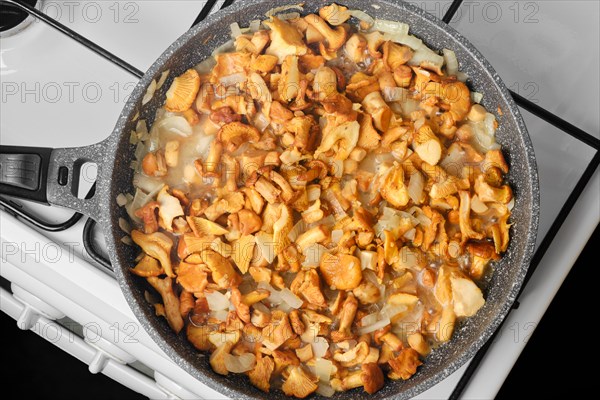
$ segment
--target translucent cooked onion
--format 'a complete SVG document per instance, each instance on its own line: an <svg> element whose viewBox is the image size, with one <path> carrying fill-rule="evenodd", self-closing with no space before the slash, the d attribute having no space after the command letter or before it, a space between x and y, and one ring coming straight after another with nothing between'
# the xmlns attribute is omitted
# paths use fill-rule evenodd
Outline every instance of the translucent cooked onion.
<svg viewBox="0 0 600 400"><path fill-rule="evenodd" d="M377 322L378 316L378 312L374 312L376 313L369 314L365 316L361 319L361 325L363 326L367 326L372 325Z"/></svg>
<svg viewBox="0 0 600 400"><path fill-rule="evenodd" d="M118 206L122 207L126 205L127 203L127 197L122 193L121 193L116 197L116 201L118 205Z"/></svg>
<svg viewBox="0 0 600 400"><path fill-rule="evenodd" d="M235 73L237 74L233 74L221 77L219 80L222 85L227 87L228 86L233 86L241 83L246 81L247 79L246 75L242 73Z"/></svg>
<svg viewBox="0 0 600 400"><path fill-rule="evenodd" d="M236 22L232 22L234 23L230 24L231 36L234 40L235 39L241 35L242 35L242 32L238 23Z"/></svg>
<svg viewBox="0 0 600 400"><path fill-rule="evenodd" d="M258 131L263 131L269 126L270 122L266 116L261 112L258 112L254 118L253 122L254 122L255 127L260 130Z"/></svg>
<svg viewBox="0 0 600 400"><path fill-rule="evenodd" d="M147 193L151 193L154 192L158 193L159 188L161 188L164 184L162 180L153 177L149 177L140 173L139 173L134 176L133 181L134 186L142 190Z"/></svg>
<svg viewBox="0 0 600 400"><path fill-rule="evenodd" d="M228 317L229 313L229 310L225 309L226 310L211 311L210 316L220 321L226 321Z"/></svg>
<svg viewBox="0 0 600 400"><path fill-rule="evenodd" d="M326 383L330 381L331 373L332 375L333 365L330 360L325 359L318 357L320 358L316 358L315 365L315 369L316 375L321 383Z"/></svg>
<svg viewBox="0 0 600 400"><path fill-rule="evenodd" d="M152 80L145 93L142 99L142 105L144 105L148 103L153 97L156 90L157 84L156 80Z"/></svg>
<svg viewBox="0 0 600 400"><path fill-rule="evenodd" d="M318 243L314 243L306 247L303 252L305 259L302 263L302 267L314 267L318 266L323 255L328 252L328 249L324 246Z"/></svg>
<svg viewBox="0 0 600 400"><path fill-rule="evenodd" d="M410 197L414 203L419 204L423 194L424 185L425 183L423 177L421 173L416 171L411 174L408 186L408 192Z"/></svg>
<svg viewBox="0 0 600 400"><path fill-rule="evenodd" d="M331 241L336 244L340 241L343 235L343 230L339 229L338 229L331 231Z"/></svg>
<svg viewBox="0 0 600 400"><path fill-rule="evenodd" d="M157 122L154 126L162 133L166 132L173 133L186 137L191 135L193 131L191 126L184 117L176 115L172 115L164 118Z"/></svg>
<svg viewBox="0 0 600 400"><path fill-rule="evenodd" d="M159 90L164 84L167 78L170 73L170 70L166 70L162 72L160 77L157 83L156 90Z"/></svg>
<svg viewBox="0 0 600 400"><path fill-rule="evenodd" d="M348 14L358 19L367 23L371 26L375 23L375 19L362 10L348 10Z"/></svg>
<svg viewBox="0 0 600 400"><path fill-rule="evenodd" d="M255 32L259 30L260 28L261 22L262 21L258 19L256 20L252 20L249 25L249 29L251 32Z"/></svg>
<svg viewBox="0 0 600 400"><path fill-rule="evenodd" d="M375 270L376 269L377 257L377 253L372 251L365 251L359 250L359 258L361 262L361 269L363 270L367 269L371 270Z"/></svg>
<svg viewBox="0 0 600 400"><path fill-rule="evenodd" d="M446 66L446 71L448 75L457 75L459 66L457 58L454 51L447 49L443 49L442 51L444 59Z"/></svg>
<svg viewBox="0 0 600 400"><path fill-rule="evenodd" d="M212 53L211 54L212 56L216 56L216 55L229 52L234 49L234 43L231 39L222 45L214 49Z"/></svg>
<svg viewBox="0 0 600 400"><path fill-rule="evenodd" d="M471 99L473 103L475 103L480 104L483 98L483 94L478 92L471 92Z"/></svg>
<svg viewBox="0 0 600 400"><path fill-rule="evenodd" d="M203 75L207 74L211 72L213 67L216 65L216 61L214 57L208 57L203 61L196 65L194 68L199 74Z"/></svg>
<svg viewBox="0 0 600 400"><path fill-rule="evenodd" d="M251 370L255 367L256 363L256 356L252 353L245 353L239 356L235 356L231 354L224 354L224 363L226 368L229 372L236 373L243 373Z"/></svg>
<svg viewBox="0 0 600 400"><path fill-rule="evenodd" d="M231 303L228 297L221 293L217 291L211 292L205 292L205 296L207 300L209 308L212 311L228 310Z"/></svg>
<svg viewBox="0 0 600 400"><path fill-rule="evenodd" d="M258 289L265 289L269 291L270 293L269 297L267 299L270 303L276 305L280 304L283 300L280 291L277 290L269 284L265 282L260 282L257 286Z"/></svg>
<svg viewBox="0 0 600 400"><path fill-rule="evenodd" d="M397 316L399 314L404 312L408 309L406 305L395 305L387 304L381 309L381 314L386 316L390 320Z"/></svg>
<svg viewBox="0 0 600 400"><path fill-rule="evenodd" d="M121 230L126 233L129 234L131 233L131 227L128 221L121 217L118 220L118 224Z"/></svg>
<svg viewBox="0 0 600 400"><path fill-rule="evenodd" d="M409 240L414 240L416 234L416 230L417 229L413 228L409 230L402 236L406 239Z"/></svg>
<svg viewBox="0 0 600 400"><path fill-rule="evenodd" d="M382 90L383 97L386 102L391 102L400 101L402 102L409 98L409 93L406 89L399 87L384 87Z"/></svg>
<svg viewBox="0 0 600 400"><path fill-rule="evenodd" d="M297 10L302 11L304 10L301 4L297 4L293 5L288 5L275 7L267 11L265 14L266 17L270 17L275 15L281 12L293 9Z"/></svg>
<svg viewBox="0 0 600 400"><path fill-rule="evenodd" d="M255 241L262 255L267 261L269 264L272 263L275 258L274 244L273 240L273 236L263 231L259 231L255 236Z"/></svg>
<svg viewBox="0 0 600 400"><path fill-rule="evenodd" d="M297 296L287 288L283 288L279 293L282 300L286 303L291 307L295 309L297 309L301 307L303 303L303 301Z"/></svg>
<svg viewBox="0 0 600 400"><path fill-rule="evenodd" d="M404 34L406 35L400 36L396 36L394 41L407 46L416 51L422 48L424 48L429 49L423 44L422 40L412 35ZM385 35L384 38L385 40Z"/></svg>
<svg viewBox="0 0 600 400"><path fill-rule="evenodd" d="M401 22L381 19L375 18L372 29L377 31L399 35L407 35L409 31L409 25Z"/></svg>
<svg viewBox="0 0 600 400"><path fill-rule="evenodd" d="M306 223L301 218L294 226L290 231L288 234L288 239L289 237L290 241L295 242L301 233L305 232L307 230Z"/></svg>
<svg viewBox="0 0 600 400"><path fill-rule="evenodd" d="M488 209L487 205L482 201L481 201L477 195L474 195L472 199L471 200L471 209L476 213L481 214L485 213Z"/></svg>
<svg viewBox="0 0 600 400"><path fill-rule="evenodd" d="M291 12L289 13L285 13L277 14L277 18L281 19L282 20L288 20L298 18L300 18L300 14L296 12Z"/></svg>
<svg viewBox="0 0 600 400"><path fill-rule="evenodd" d="M335 389L328 384L323 383L319 381L316 393L324 397L331 397L336 393Z"/></svg>
<svg viewBox="0 0 600 400"><path fill-rule="evenodd" d="M317 336L310 343L313 351L313 355L318 358L320 358L324 357L326 353L329 348L329 344L327 340L325 338Z"/></svg>
<svg viewBox="0 0 600 400"><path fill-rule="evenodd" d="M390 319L386 316L386 317L370 325L358 328L358 334L361 335L365 334L370 333L383 328L391 323Z"/></svg>
<svg viewBox="0 0 600 400"><path fill-rule="evenodd" d="M514 196L507 205L508 210L510 211L514 208L515 202Z"/></svg>

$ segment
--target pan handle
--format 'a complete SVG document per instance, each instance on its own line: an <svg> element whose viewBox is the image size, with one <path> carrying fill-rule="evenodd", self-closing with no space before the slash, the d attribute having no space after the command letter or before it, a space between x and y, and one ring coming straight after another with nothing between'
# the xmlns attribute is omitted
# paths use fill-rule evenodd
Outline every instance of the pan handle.
<svg viewBox="0 0 600 400"><path fill-rule="evenodd" d="M100 221L101 207L98 194L88 199L77 198L81 167L87 162L94 162L98 167L98 177L100 177L102 165L106 151L105 141L89 146L57 149L37 147L9 146L0 146L0 194L11 196L40 203L60 206L72 209L96 220ZM97 194L101 182L97 181Z"/></svg>

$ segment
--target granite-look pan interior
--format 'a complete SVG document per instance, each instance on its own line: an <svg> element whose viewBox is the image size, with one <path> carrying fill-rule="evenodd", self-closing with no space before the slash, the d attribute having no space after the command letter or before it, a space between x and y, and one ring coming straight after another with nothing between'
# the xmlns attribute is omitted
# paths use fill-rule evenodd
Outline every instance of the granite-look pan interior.
<svg viewBox="0 0 600 400"><path fill-rule="evenodd" d="M486 304L474 317L458 325L452 340L431 353L415 375L407 381L387 381L383 389L373 395L368 395L360 389L336 394L336 399L383 398L405 399L418 394L443 379L472 357L491 335L511 307L528 267L535 244L539 211L539 192L534 152L520 113L500 78L479 52L456 31L427 13L402 2L346 0L336 1L354 9L361 9L375 17L409 23L412 33L436 50L447 48L455 51L462 71L469 75L469 88L484 94L482 104L495 115L499 123L497 139L502 146L510 166L509 180L516 198L512 219L511 240L507 253L494 267L494 273L486 289ZM105 158L98 183L99 210L94 213L104 228L111 260L118 280L131 307L142 325L164 351L184 370L213 389L236 399L262 398L281 399L286 396L279 390L266 394L253 387L244 375L221 376L213 372L206 357L195 350L186 340L184 334L177 336L170 329L163 318L155 317L153 308L143 299L143 285L127 269L132 266L136 251L119 241L123 235L118 225L118 217L127 217L115 200L118 194L133 192L130 162L133 158L134 147L129 142L129 132L135 128L134 118L138 113L151 124L156 108L162 104L165 93L173 78L208 57L214 48L230 39L230 23L235 22L246 27L252 19L264 19L264 13L274 7L293 2L288 0L252 1L237 1L225 10L211 16L177 40L151 67L135 89L124 109L112 135L105 142ZM141 108L141 100L149 83L167 69L171 71L169 78L150 103ZM305 12L314 12L331 1L305 0ZM496 111L499 106L502 111L502 116Z"/></svg>

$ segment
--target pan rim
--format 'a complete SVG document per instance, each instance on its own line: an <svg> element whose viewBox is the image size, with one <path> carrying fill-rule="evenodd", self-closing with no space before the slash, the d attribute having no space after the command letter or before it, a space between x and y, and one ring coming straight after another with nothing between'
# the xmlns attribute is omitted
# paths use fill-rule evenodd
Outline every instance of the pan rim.
<svg viewBox="0 0 600 400"><path fill-rule="evenodd" d="M229 15L240 13L246 8L256 6L256 2L252 0L239 0L233 6L215 13L185 33L169 46L155 61L138 83L124 107L111 135L107 140L108 148L114 150L108 152L107 162L102 170L102 181L106 183L101 186L101 196L111 201L101 202L103 207L101 221L117 279L132 311L146 332L171 359L175 363L193 377L217 392L241 399L254 399L258 397L241 392L232 385L224 385L204 371L197 368L160 332L154 328L124 275L127 268L121 267L116 249L120 242L113 234L116 221L111 217L112 213L111 183L120 141L130 117L139 107L139 103L152 79L164 66L171 56L203 30ZM532 143L520 111L502 80L488 61L469 41L453 28L429 13L409 3L378 0L379 2L411 13L451 35L457 43L469 52L479 65L477 67L490 76L499 90L502 99L506 104L522 138L527 162L526 169L530 180L531 208L529 216L529 227L522 256L519 260L518 270L511 286L507 291L505 301L495 314L482 335L461 350L461 354L454 361L420 383L393 394L394 398L410 398L432 387L450 375L467 362L489 339L507 315L517 297L533 256L539 223L539 184L536 160ZM294 4L297 2L287 0L285 4Z"/></svg>

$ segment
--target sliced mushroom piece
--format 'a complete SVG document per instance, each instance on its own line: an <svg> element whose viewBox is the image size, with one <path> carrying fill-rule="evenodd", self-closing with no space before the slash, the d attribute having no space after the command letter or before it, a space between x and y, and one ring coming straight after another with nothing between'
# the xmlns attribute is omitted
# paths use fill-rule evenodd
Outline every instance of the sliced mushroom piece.
<svg viewBox="0 0 600 400"><path fill-rule="evenodd" d="M356 63L362 62L366 57L366 50L368 46L368 42L363 35L355 33L348 39L344 46L345 53L347 54L350 59Z"/></svg>
<svg viewBox="0 0 600 400"><path fill-rule="evenodd" d="M321 7L319 10L319 16L333 26L337 26L341 25L349 19L351 15L350 14L347 7L333 3L329 5Z"/></svg>
<svg viewBox="0 0 600 400"><path fill-rule="evenodd" d="M209 362L214 371L219 374L224 375L228 375L229 373L225 363L225 356L229 355L234 346L234 343L227 341L215 349L210 355Z"/></svg>
<svg viewBox="0 0 600 400"><path fill-rule="evenodd" d="M358 120L360 124L359 137L357 144L357 146L366 150L370 151L376 149L379 145L381 138L378 132L373 126L373 120L370 114L366 113L358 113Z"/></svg>
<svg viewBox="0 0 600 400"><path fill-rule="evenodd" d="M391 379L397 379L399 378L405 380L409 379L413 375L415 374L417 369L422 363L419 359L419 355L414 349L410 348L406 348L401 351L399 355L395 358L390 360L388 363L392 369L393 373L389 374Z"/></svg>
<svg viewBox="0 0 600 400"><path fill-rule="evenodd" d="M413 56L414 53L409 47L397 44L391 41L386 41L383 45L383 59L384 65L389 69L387 70L392 71L409 61Z"/></svg>
<svg viewBox="0 0 600 400"><path fill-rule="evenodd" d="M270 28L270 34L271 42L269 46L266 50L266 54L278 57L279 63L283 63L287 55L303 55L307 53L308 49L304 41L302 33L297 28L285 21L273 16L270 21L264 21L263 23Z"/></svg>
<svg viewBox="0 0 600 400"><path fill-rule="evenodd" d="M338 254L336 255L325 253L321 259L319 268L322 276L329 287L332 287L338 290L351 290L359 286L362 279L362 273L360 260L352 255L346 254Z"/></svg>
<svg viewBox="0 0 600 400"><path fill-rule="evenodd" d="M385 179L381 188L380 189L381 196L392 205L396 207L403 207L409 202L410 198L407 186L404 183L404 170L401 165L397 164L390 169L385 176Z"/></svg>
<svg viewBox="0 0 600 400"><path fill-rule="evenodd" d="M475 191L479 197L480 200L484 202L495 202L503 204L508 204L511 200L513 198L511 189L509 185L504 185L500 188L496 188L490 185L485 181L485 175L479 175L476 180L474 186Z"/></svg>
<svg viewBox="0 0 600 400"><path fill-rule="evenodd" d="M247 374L251 383L258 388L263 391L268 393L270 389L270 379L272 374L274 370L274 362L272 358L268 356L257 357L256 367Z"/></svg>
<svg viewBox="0 0 600 400"><path fill-rule="evenodd" d="M240 283L241 282L241 278L235 271L230 261L218 253L212 250L203 250L200 254L203 261L211 271L214 282L222 289L227 289Z"/></svg>
<svg viewBox="0 0 600 400"><path fill-rule="evenodd" d="M165 274L169 277L175 277L172 267L170 254L173 245L173 241L168 236L161 232L157 232L150 234L145 234L137 230L132 230L131 235L132 240L141 247L146 254L160 261L161 266L165 269Z"/></svg>
<svg viewBox="0 0 600 400"><path fill-rule="evenodd" d="M217 135L218 140L223 144L228 152L234 152L243 144L249 142L257 142L260 138L260 132L253 126L245 124L241 122L235 121L222 126Z"/></svg>
<svg viewBox="0 0 600 400"><path fill-rule="evenodd" d="M157 277L148 277L147 280L152 286L161 296L163 301L166 317L169 325L176 333L180 332L184 325L184 322L181 316L179 309L180 304L179 299L174 293L172 285L172 280L169 276L161 280Z"/></svg>
<svg viewBox="0 0 600 400"><path fill-rule="evenodd" d="M130 269L132 273L141 277L149 277L153 276L156 277L164 274L164 270L161 266L158 260L154 258L147 255L144 255L134 268Z"/></svg>
<svg viewBox="0 0 600 400"><path fill-rule="evenodd" d="M462 243L464 243L470 239L475 239L479 240L483 239L485 235L481 233L475 231L471 226L470 214L471 208L471 199L468 191L459 191L460 202L459 211L459 224L462 237L461 238Z"/></svg>
<svg viewBox="0 0 600 400"><path fill-rule="evenodd" d="M414 151L418 154L421 159L431 165L436 165L440 160L442 153L442 146L439 139L438 139L429 125L425 124L419 128L415 134L412 145Z"/></svg>
<svg viewBox="0 0 600 400"><path fill-rule="evenodd" d="M452 293L454 304L454 312L457 317L472 317L485 303L482 292L473 281L467 278L455 276L451 276L450 280L452 288Z"/></svg>
<svg viewBox="0 0 600 400"><path fill-rule="evenodd" d="M263 344L265 347L271 350L276 350L285 342L292 337L294 334L287 315L282 311L276 310L271 313L271 322L262 330Z"/></svg>
<svg viewBox="0 0 600 400"><path fill-rule="evenodd" d="M381 58L382 55L379 49L385 42L384 36L378 31L374 31L369 33L363 34L367 41L367 45L369 54L374 58Z"/></svg>
<svg viewBox="0 0 600 400"><path fill-rule="evenodd" d="M288 55L282 64L281 69L281 75L279 79L278 86L279 98L285 102L289 102L295 99L298 94L300 86L300 74L298 66L298 57L295 55Z"/></svg>
<svg viewBox="0 0 600 400"><path fill-rule="evenodd" d="M304 398L316 391L318 387L316 383L313 382L314 379L300 366L296 366L291 368L289 375L283 384L282 389L287 396L293 396L299 398Z"/></svg>
<svg viewBox="0 0 600 400"><path fill-rule="evenodd" d="M207 286L208 285L207 274L203 268L199 265L182 262L181 261L177 269L177 282L187 291L193 293L202 293Z"/></svg>
<svg viewBox="0 0 600 400"><path fill-rule="evenodd" d="M187 339L189 340L196 349L203 351L208 351L213 347L212 343L208 340L209 334L215 330L215 328L209 325L203 326L196 326L191 323L187 325L186 332Z"/></svg>
<svg viewBox="0 0 600 400"><path fill-rule="evenodd" d="M340 342L345 340L352 339L354 336L351 331L351 326L353 322L357 312L358 308L358 302L354 296L349 292L342 305L341 310L339 314L339 321L340 319L338 330L331 332L331 337L334 342Z"/></svg>
<svg viewBox="0 0 600 400"><path fill-rule="evenodd" d="M165 229L169 231L173 231L172 225L174 219L185 214L180 202L177 198L168 193L168 187L164 186L158 194L157 197L157 201L159 204L159 224Z"/></svg>
<svg viewBox="0 0 600 400"><path fill-rule="evenodd" d="M421 333L417 332L413 332L407 336L407 340L411 348L418 352L421 356L427 356L430 352L430 347L426 340Z"/></svg>
<svg viewBox="0 0 600 400"><path fill-rule="evenodd" d="M168 111L175 112L183 112L189 109L196 99L198 93L200 88L200 77L197 71L193 68L188 70L183 74L175 78L168 91L167 90L165 107Z"/></svg>
<svg viewBox="0 0 600 400"><path fill-rule="evenodd" d="M391 109L383 99L379 91L373 91L365 96L362 102L365 111L371 115L373 119L375 128L384 133L389 127L392 115Z"/></svg>
<svg viewBox="0 0 600 400"><path fill-rule="evenodd" d="M365 360L368 355L370 351L368 344L365 342L360 342L353 348L343 353L341 352L337 353L337 352L333 355L333 359L339 362L344 367L352 367L361 364Z"/></svg>
<svg viewBox="0 0 600 400"><path fill-rule="evenodd" d="M320 16L314 14L310 14L305 17L305 21L316 29L320 34L324 36L327 44L327 50L332 52L336 51L343 46L346 41L347 36L347 32L344 28L340 26L333 30Z"/></svg>

